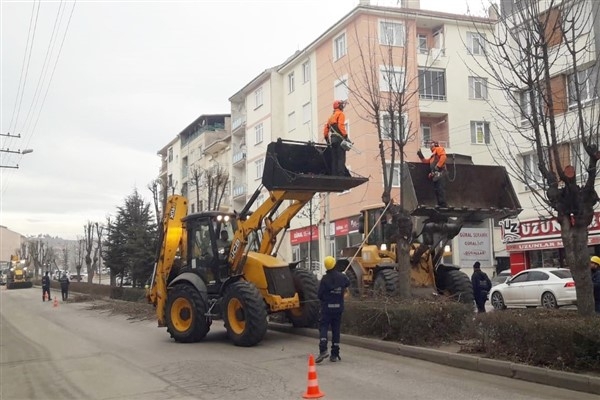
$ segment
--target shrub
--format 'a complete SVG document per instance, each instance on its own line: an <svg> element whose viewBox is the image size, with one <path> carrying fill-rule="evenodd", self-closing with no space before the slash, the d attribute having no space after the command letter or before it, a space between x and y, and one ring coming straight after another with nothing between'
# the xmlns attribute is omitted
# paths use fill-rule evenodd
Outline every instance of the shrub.
<svg viewBox="0 0 600 400"><path fill-rule="evenodd" d="M437 345L464 337L464 333L473 319L473 307L443 299L424 301L400 301L387 298L380 298L367 301L353 300L347 301L342 323L342 331L346 333L379 338L411 345Z"/></svg>
<svg viewBox="0 0 600 400"><path fill-rule="evenodd" d="M526 363L532 365L563 369L600 371L600 318L585 318L578 316L577 311L534 309L532 310L508 310L480 315L476 318L478 337L485 352L491 357Z"/></svg>

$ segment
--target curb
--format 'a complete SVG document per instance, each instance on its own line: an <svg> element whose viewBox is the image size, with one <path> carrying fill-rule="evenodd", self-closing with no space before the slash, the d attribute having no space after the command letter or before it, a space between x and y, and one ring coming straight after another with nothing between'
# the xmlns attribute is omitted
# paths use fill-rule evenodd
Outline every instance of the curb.
<svg viewBox="0 0 600 400"><path fill-rule="evenodd" d="M413 358L459 368L521 380L566 389L600 395L600 377L560 371L499 360L479 357L466 354L448 352L439 350L406 345L374 339L370 339L346 334L341 334L342 342L349 345L396 355ZM269 329L285 333L299 335L318 339L319 335L317 330L305 328L294 328L290 325L279 323L269 322Z"/></svg>

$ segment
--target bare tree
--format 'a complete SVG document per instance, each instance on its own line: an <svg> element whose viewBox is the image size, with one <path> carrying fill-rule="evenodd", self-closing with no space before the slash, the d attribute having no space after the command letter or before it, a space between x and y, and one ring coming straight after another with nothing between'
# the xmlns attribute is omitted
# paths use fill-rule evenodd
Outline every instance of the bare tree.
<svg viewBox="0 0 600 400"><path fill-rule="evenodd" d="M81 271L85 258L85 241L83 237L78 237L76 246L75 251L75 260L76 264L75 264L78 280L80 280Z"/></svg>
<svg viewBox="0 0 600 400"><path fill-rule="evenodd" d="M94 226L97 224L88 221L84 228L84 237L85 261L87 274L88 284L93 282L95 268L97 264L98 258L98 252L99 250L96 244L94 236Z"/></svg>
<svg viewBox="0 0 600 400"><path fill-rule="evenodd" d="M163 183L161 179L156 179L149 183L147 187L152 194L153 201L157 223L160 225L162 220L162 215L160 211L166 203L166 191L161 191L161 187ZM163 197L161 200L160 195L163 192Z"/></svg>
<svg viewBox="0 0 600 400"><path fill-rule="evenodd" d="M407 114L411 108L415 106L419 93L418 76L410 75L408 57L415 42L407 39L407 28L402 32L392 32L382 39L388 45L381 45L376 27L369 26L369 32L366 37L360 36L356 28L354 32L358 48L358 68L354 72L348 64L353 81L352 85L346 85L353 101L361 111L361 116L375 127L379 144L379 156L382 168L384 185L382 199L388 210L391 220L395 223L396 257L399 272L398 291L401 298L411 298L411 269L409 249L412 232L412 221L410 215L403 207L402 191L400 191L400 204L393 204L392 185L394 178L394 171L399 171L399 177L403 177L404 149L408 142L416 140L416 134L409 124ZM396 46L401 40L406 46Z"/></svg>
<svg viewBox="0 0 600 400"><path fill-rule="evenodd" d="M522 0L514 4L503 1L495 33L491 38L478 34L476 45L479 56L473 57L492 79L490 88L502 93L503 101L494 101L492 105L495 110L497 130L502 135L491 135L495 145L494 154L499 155L514 179L521 182L531 193L534 206L540 215L555 217L560 225L566 264L572 271L576 286L579 314L591 316L594 311L591 279L589 271L588 228L593 219L595 206L598 200L595 184L597 173L599 128L600 124L597 96L598 70L596 59L599 47L597 38L600 32L593 33L593 23L598 15L599 3L585 0Z"/></svg>
<svg viewBox="0 0 600 400"><path fill-rule="evenodd" d="M229 174L226 168L215 162L212 166L206 169L196 165L190 169L190 184L195 188L196 194L196 203L199 209L202 200L206 200L206 209L211 210L218 210L225 195L229 180Z"/></svg>
<svg viewBox="0 0 600 400"><path fill-rule="evenodd" d="M36 279L42 274L43 276L44 270L49 270L50 264L54 259L54 252L52 248L48 247L47 243L44 242L40 239L30 239L28 243L29 255L34 266L35 271L34 272Z"/></svg>

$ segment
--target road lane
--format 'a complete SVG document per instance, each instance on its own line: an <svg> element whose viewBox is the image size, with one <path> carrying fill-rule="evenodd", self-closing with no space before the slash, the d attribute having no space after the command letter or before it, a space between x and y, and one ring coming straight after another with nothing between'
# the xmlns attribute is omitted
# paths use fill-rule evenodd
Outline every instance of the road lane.
<svg viewBox="0 0 600 400"><path fill-rule="evenodd" d="M269 331L261 345L251 348L237 348L228 341L221 321L215 321L205 341L192 344L179 344L171 341L165 329L157 329L155 321L131 321L125 316L90 309L87 303L62 303L56 308L40 301L37 289L0 290L1 344L0 382L2 399L299 399L307 388L307 355L316 351L318 343L313 339ZM342 363L325 362L317 367L320 389L326 394L325 399L493 399L596 399L596 396L474 372L348 346L342 344Z"/></svg>

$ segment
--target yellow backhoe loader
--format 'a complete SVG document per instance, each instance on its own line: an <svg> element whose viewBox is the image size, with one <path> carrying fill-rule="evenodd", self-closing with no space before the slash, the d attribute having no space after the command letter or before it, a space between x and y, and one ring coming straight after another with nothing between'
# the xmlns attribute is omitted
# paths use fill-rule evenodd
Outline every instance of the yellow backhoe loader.
<svg viewBox="0 0 600 400"><path fill-rule="evenodd" d="M240 213L227 213L209 211L187 215L187 199L176 195L169 197L165 210L161 244L147 298L156 308L159 327L165 327L176 342L194 342L205 338L213 320L223 319L230 339L237 346L254 346L262 340L267 330L267 317L268 313L285 312L295 327L312 326L318 318L319 306L317 295L318 281L313 273L296 267L297 263L289 263L275 257L278 235L289 228L290 220L319 192L342 192L366 182L367 178L358 176L344 177L330 175L329 149L326 145L309 142L279 141L268 144L261 184L269 191L268 198L260 204L256 204L262 189L257 189Z"/></svg>
<svg viewBox="0 0 600 400"><path fill-rule="evenodd" d="M489 218L501 219L518 215L522 209L506 170L500 166L474 165L469 156L449 155L448 162L450 181L446 186L446 197L450 207L438 208L432 184L428 177L430 170L427 164L410 162L404 163L402 184L404 208L409 213L414 232L410 241L410 254L411 287L416 288L427 288L465 303L473 303L473 293L469 276L460 270L460 266L441 262L447 244L467 225L474 226ZM369 294L397 295L400 277L396 261L395 226L390 210L380 205L364 208L359 219L359 231L365 234L364 244L342 250L337 267L345 271L351 282L349 292L352 296L359 297Z"/></svg>
<svg viewBox="0 0 600 400"><path fill-rule="evenodd" d="M31 288L33 285L28 272L28 269L25 265L25 260L21 260L17 255L11 255L10 267L8 271L6 287L8 289L27 288Z"/></svg>

